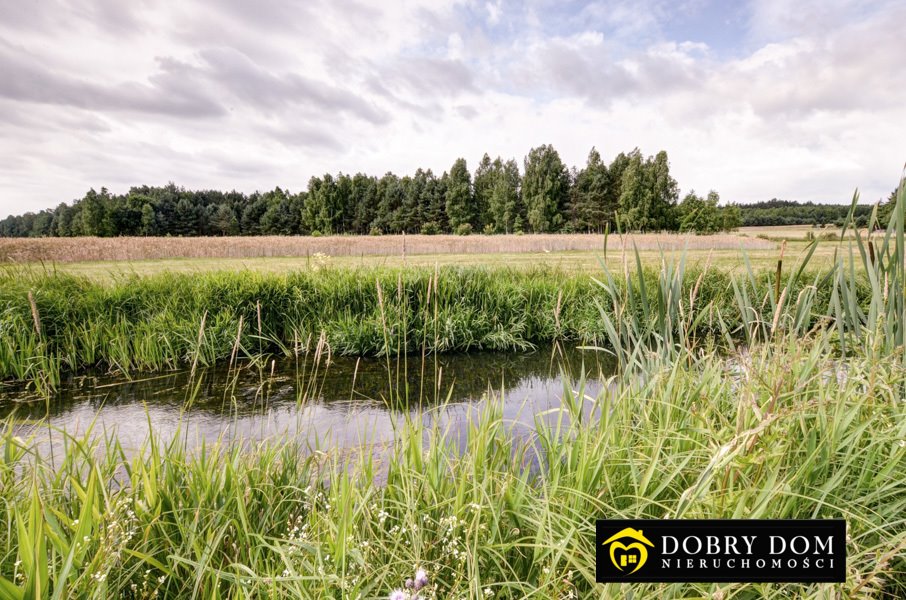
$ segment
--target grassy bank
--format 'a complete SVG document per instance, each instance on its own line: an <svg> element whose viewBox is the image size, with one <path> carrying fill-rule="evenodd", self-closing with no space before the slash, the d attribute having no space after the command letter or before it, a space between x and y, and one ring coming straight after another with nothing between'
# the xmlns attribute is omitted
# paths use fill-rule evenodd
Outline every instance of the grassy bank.
<svg viewBox="0 0 906 600"><path fill-rule="evenodd" d="M416 352L522 349L559 339L594 346L610 342L602 311L612 316L627 310L610 302L603 286L588 276L541 268L529 270L468 268L421 269L379 270L324 269L279 275L251 273L164 274L148 277L125 277L108 284L63 274L37 274L11 270L0 276L0 329L6 342L0 346L0 378L33 381L40 391L56 388L62 374L94 366L129 373L185 366L199 366L269 353L291 356L318 350L341 355L397 355ZM771 314L777 274L766 271L746 279L735 278L719 269L686 271L663 290L656 270L633 267L633 273L610 280L609 286L619 295L630 280L634 298L645 297L632 311L636 317L673 294L679 311L702 310L692 333L703 337L722 328L738 330L743 323L733 282L737 280L759 316ZM790 281L789 295L814 286L816 307L827 308L833 296L834 280L824 275L803 275L790 282L793 267L780 274L783 285ZM853 290L862 304L869 291L868 280L858 279Z"/></svg>

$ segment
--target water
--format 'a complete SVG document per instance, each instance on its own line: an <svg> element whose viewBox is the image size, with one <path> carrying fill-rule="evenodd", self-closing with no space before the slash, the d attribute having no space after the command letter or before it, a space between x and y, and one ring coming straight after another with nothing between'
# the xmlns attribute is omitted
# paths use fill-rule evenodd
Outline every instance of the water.
<svg viewBox="0 0 906 600"><path fill-rule="evenodd" d="M89 431L102 441L114 433L127 453L138 452L147 441L150 427L162 441L182 434L190 446L217 441L251 443L264 440L293 438L314 449L385 448L407 415L441 425L453 441L464 439L470 420L487 407L489 394L502 400L503 419L517 438L531 435L537 417L552 420L564 394L564 383L575 389L583 368L586 374L585 395L597 397L613 367L602 353L549 348L527 353L469 353L401 359L380 359L284 360L230 369L223 367L199 370L193 375L187 370L127 379L106 374L71 377L52 401L33 400L23 388L9 385L0 388L0 418L9 419L15 434L32 441L33 447L44 455L64 452L61 430L78 437ZM394 402L392 411L387 399L404 395L408 384L408 403Z"/></svg>

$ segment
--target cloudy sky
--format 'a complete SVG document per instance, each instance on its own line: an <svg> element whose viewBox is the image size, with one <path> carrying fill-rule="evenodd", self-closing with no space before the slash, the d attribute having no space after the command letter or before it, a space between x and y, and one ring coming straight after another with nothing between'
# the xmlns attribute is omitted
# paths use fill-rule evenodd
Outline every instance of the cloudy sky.
<svg viewBox="0 0 906 600"><path fill-rule="evenodd" d="M0 216L48 207L80 197L90 186L124 193L131 185L176 183L184 186L252 191L274 188L304 189L309 176L326 172L410 173L421 165L442 173L461 155L474 167L484 152L521 159L532 146L552 142L568 165L582 165L594 145L606 159L637 146L647 155L666 149L682 191L717 189L725 201L750 202L772 197L845 203L857 186L871 202L893 190L906 156L906 34L906 2L822 0L728 2L716 0L496 1L218 0L34 0L0 0Z"/></svg>

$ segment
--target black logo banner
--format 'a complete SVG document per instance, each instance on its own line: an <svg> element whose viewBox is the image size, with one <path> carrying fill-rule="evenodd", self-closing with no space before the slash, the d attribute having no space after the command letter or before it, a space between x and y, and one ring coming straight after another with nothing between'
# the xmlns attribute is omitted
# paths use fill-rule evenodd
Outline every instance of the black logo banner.
<svg viewBox="0 0 906 600"><path fill-rule="evenodd" d="M846 569L846 524L843 520L598 520L596 531L596 581L601 582L844 582Z"/></svg>

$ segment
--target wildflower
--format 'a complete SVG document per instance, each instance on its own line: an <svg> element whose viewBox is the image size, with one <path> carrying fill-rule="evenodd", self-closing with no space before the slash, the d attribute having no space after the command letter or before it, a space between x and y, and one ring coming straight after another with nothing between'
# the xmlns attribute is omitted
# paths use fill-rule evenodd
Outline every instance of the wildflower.
<svg viewBox="0 0 906 600"><path fill-rule="evenodd" d="M417 592L419 590L428 584L428 577L424 569L417 569L414 580L414 588Z"/></svg>
<svg viewBox="0 0 906 600"><path fill-rule="evenodd" d="M389 595L388 600L407 600L406 594L400 589L395 590Z"/></svg>
<svg viewBox="0 0 906 600"><path fill-rule="evenodd" d="M485 587L483 591L485 597L490 597L494 595L494 592L489 587Z"/></svg>

